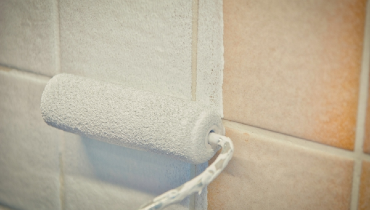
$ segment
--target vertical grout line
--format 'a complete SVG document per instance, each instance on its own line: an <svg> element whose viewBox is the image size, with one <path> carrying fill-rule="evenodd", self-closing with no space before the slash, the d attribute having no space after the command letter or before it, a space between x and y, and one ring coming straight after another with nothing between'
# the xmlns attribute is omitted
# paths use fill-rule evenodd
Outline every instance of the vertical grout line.
<svg viewBox="0 0 370 210"><path fill-rule="evenodd" d="M353 172L353 176L351 198L351 210L356 210L358 206L360 185L361 169L362 162L363 148L366 118L366 109L368 93L369 78L370 58L370 3L367 1L366 10L365 31L364 38L362 58L361 71L360 77L359 96L357 116L356 127L355 150L354 149L355 157L355 162Z"/></svg>
<svg viewBox="0 0 370 210"><path fill-rule="evenodd" d="M64 143L65 138L64 131L60 131L61 133L61 137L59 140L59 179L60 183L59 190L59 194L61 209L63 210L65 209L64 194L64 163L63 159L64 153L65 148Z"/></svg>
<svg viewBox="0 0 370 210"><path fill-rule="evenodd" d="M61 61L60 54L60 19L59 4L59 0L54 0L54 7L55 13L54 18L55 22L54 27L55 54L55 74L59 74L60 72L60 59ZM60 206L61 210L65 210L64 195L64 166L63 162L64 146L64 132L60 131L60 134L61 138L57 140L59 140L59 192Z"/></svg>
<svg viewBox="0 0 370 210"><path fill-rule="evenodd" d="M189 210L194 210L195 208L195 199L196 193L193 193L193 194L189 196ZM189 179L193 179L196 175L196 166L195 164L191 164L190 169L190 176L191 178Z"/></svg>
<svg viewBox="0 0 370 210"><path fill-rule="evenodd" d="M191 73L192 77L191 84L191 91L192 101L196 101L197 76L197 54L198 32L198 27L199 5L199 0L192 0L192 32L191 63ZM189 196L189 210L194 210L195 208L195 193ZM190 174L192 180L196 175L196 166L195 164L191 164Z"/></svg>
<svg viewBox="0 0 370 210"><path fill-rule="evenodd" d="M192 80L191 91L192 97L192 101L196 101L196 97L197 77L197 52L198 32L198 25L199 5L199 0L192 0L192 49L191 56L192 56L191 60Z"/></svg>
<svg viewBox="0 0 370 210"><path fill-rule="evenodd" d="M54 27L54 32L55 50L54 48L55 54L55 65L56 69L55 70L55 74L59 74L60 72L60 34L60 24L59 5L59 0L55 0L54 8L55 12L54 18L55 22Z"/></svg>

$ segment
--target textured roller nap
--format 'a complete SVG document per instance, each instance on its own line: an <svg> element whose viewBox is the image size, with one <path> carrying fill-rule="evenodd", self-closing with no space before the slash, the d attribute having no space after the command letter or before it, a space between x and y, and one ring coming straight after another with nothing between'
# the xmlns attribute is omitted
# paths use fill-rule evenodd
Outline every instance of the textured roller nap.
<svg viewBox="0 0 370 210"><path fill-rule="evenodd" d="M119 85L113 84L67 74L60 74L53 77L47 84L41 97L41 107L42 115L46 123L60 129L110 143L135 149L144 150L171 156L184 161L198 164L206 161L214 155L215 151L208 143L208 133L212 130L217 133L224 134L220 116L209 108L193 102L149 92L128 88L124 88Z"/></svg>

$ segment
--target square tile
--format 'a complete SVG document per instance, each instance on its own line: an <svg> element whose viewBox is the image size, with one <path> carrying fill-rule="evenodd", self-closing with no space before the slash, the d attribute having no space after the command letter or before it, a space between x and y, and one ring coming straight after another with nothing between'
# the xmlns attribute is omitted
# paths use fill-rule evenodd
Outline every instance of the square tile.
<svg viewBox="0 0 370 210"><path fill-rule="evenodd" d="M0 74L0 171L0 203L15 209L33 209L38 210L61 209L60 205L59 154L59 146L61 132L47 125L42 118L40 108L41 95L47 80L39 77L17 72L10 70L4 72L1 67Z"/></svg>
<svg viewBox="0 0 370 210"><path fill-rule="evenodd" d="M87 1L61 0L59 4L60 12L60 26L61 72L75 74L130 86L139 89L143 89L175 96L191 100L191 54L192 32L192 1L177 0L173 1L146 1L142 0L136 1Z"/></svg>
<svg viewBox="0 0 370 210"><path fill-rule="evenodd" d="M136 209L145 203L157 196L184 183L190 179L190 164L173 160L167 157L142 151L139 151L117 146L69 133L65 133L63 160L64 169L64 205L66 210L77 209L105 209L107 205L111 209ZM189 199L185 199L182 203L174 205L168 207L168 209L189 209Z"/></svg>
<svg viewBox="0 0 370 210"><path fill-rule="evenodd" d="M360 185L360 195L358 209L361 210L369 210L370 208L370 162L368 161L363 161L362 164L362 171Z"/></svg>
<svg viewBox="0 0 370 210"><path fill-rule="evenodd" d="M352 180L353 161L348 159L331 155L283 142L279 139L275 139L235 126L236 123L226 123L226 136L230 137L234 144L235 148L234 155L229 164L225 169L208 187L208 206L210 210L223 209L256 209L260 210L269 209L331 209L336 210L343 209L349 209L351 196Z"/></svg>
<svg viewBox="0 0 370 210"><path fill-rule="evenodd" d="M288 0L279 1L255 0L231 0L224 2L224 31L225 61L223 96L224 115L225 119L263 128L350 150L354 148L359 81L363 43L366 0L331 0L327 1L311 0L298 1Z"/></svg>
<svg viewBox="0 0 370 210"><path fill-rule="evenodd" d="M50 76L55 74L57 70L56 61L57 57L56 52L57 38L58 34L57 27L57 19L56 0L2 0L0 4L0 63L3 65L10 66L15 68Z"/></svg>

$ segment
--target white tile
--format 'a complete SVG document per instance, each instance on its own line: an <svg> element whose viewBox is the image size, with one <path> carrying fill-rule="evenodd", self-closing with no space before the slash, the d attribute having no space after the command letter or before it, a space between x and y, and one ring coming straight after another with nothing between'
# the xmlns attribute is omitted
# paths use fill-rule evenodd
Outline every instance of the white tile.
<svg viewBox="0 0 370 210"><path fill-rule="evenodd" d="M204 187L202 191L200 194L196 193L195 195L194 202L194 210L207 210L208 203L207 199L207 195L208 191L207 190L207 186L205 189ZM195 175L197 176L203 172L208 166L208 162L207 162L200 164L196 165L195 171Z"/></svg>
<svg viewBox="0 0 370 210"><path fill-rule="evenodd" d="M0 5L0 63L3 65L10 66L15 68L47 75L54 75L56 72L56 38L57 33L55 29L57 28L56 0L1 0Z"/></svg>
<svg viewBox="0 0 370 210"><path fill-rule="evenodd" d="M127 85L139 89L143 89L189 99L191 98L191 72L192 4L192 0L158 1L138 0L116 1L61 0L59 4L60 12L60 23L61 71Z"/></svg>
<svg viewBox="0 0 370 210"><path fill-rule="evenodd" d="M197 51L197 88L196 95L197 101L201 101L210 105L215 106L222 116L223 115L222 98L223 68L224 68L223 47L223 0L199 0L198 36Z"/></svg>
<svg viewBox="0 0 370 210"><path fill-rule="evenodd" d="M59 144L61 132L46 125L41 117L40 106L40 102L41 94L47 80L12 71L4 71L1 68L0 73L0 173L0 203L18 209L40 210L41 209L60 209L59 188Z"/></svg>
<svg viewBox="0 0 370 210"><path fill-rule="evenodd" d="M65 209L69 210L76 209L136 209L156 196L171 189L179 186L189 180L190 176L190 164L176 161L166 157L142 151L139 151L117 146L69 133L65 133L63 160L64 168L64 196ZM182 203L168 208L169 209L188 209L189 203L189 199L185 199Z"/></svg>

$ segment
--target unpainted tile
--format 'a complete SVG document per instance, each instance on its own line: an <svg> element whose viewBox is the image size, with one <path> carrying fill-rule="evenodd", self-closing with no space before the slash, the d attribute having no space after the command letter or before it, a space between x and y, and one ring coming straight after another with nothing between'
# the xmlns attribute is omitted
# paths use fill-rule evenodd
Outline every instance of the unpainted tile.
<svg viewBox="0 0 370 210"><path fill-rule="evenodd" d="M57 68L57 57L56 53L57 39L57 21L56 0L1 0L0 5L0 63L4 65L49 76L56 74Z"/></svg>
<svg viewBox="0 0 370 210"><path fill-rule="evenodd" d="M361 64L365 15L366 0L331 0L327 1L311 0L298 1L290 0L277 1L257 0L232 0L224 2L224 30L225 62L223 94L224 117L229 120L259 127L350 150L354 148L355 132L358 96L359 79Z"/></svg>
<svg viewBox="0 0 370 210"><path fill-rule="evenodd" d="M143 151L139 151L117 146L69 133L65 133L63 159L64 173L63 177L64 181L64 205L66 210L79 209L105 209L108 204L110 210L119 209L137 209L142 205L159 195L184 183L190 179L190 164L183 162L176 161L168 157ZM182 209L184 210L189 208L189 199L185 199L182 203L167 207L170 209Z"/></svg>
<svg viewBox="0 0 370 210"><path fill-rule="evenodd" d="M235 209L256 209L260 210L275 209L331 209L335 210L346 209L350 208L353 161L348 159L331 155L294 145L282 142L277 139L273 139L247 130L226 126L226 135L232 139L235 147L234 156L226 168L208 187L208 210Z"/></svg>
<svg viewBox="0 0 370 210"><path fill-rule="evenodd" d="M41 95L47 80L34 77L10 70L8 71L0 71L0 169L0 203L15 209L19 209L38 210L61 209L59 195L60 186L59 173L59 144L61 132L53 128L46 125L41 117L40 104Z"/></svg>
<svg viewBox="0 0 370 210"><path fill-rule="evenodd" d="M368 161L363 161L362 164L362 171L360 185L360 195L358 207L359 210L369 210L370 208L370 162Z"/></svg>
<svg viewBox="0 0 370 210"><path fill-rule="evenodd" d="M148 1L144 0L114 1L87 1L61 0L59 4L60 12L60 28L61 68L62 72L85 76L155 92L160 92L182 98L191 99L191 54L192 32L192 1L177 0L173 1Z"/></svg>

